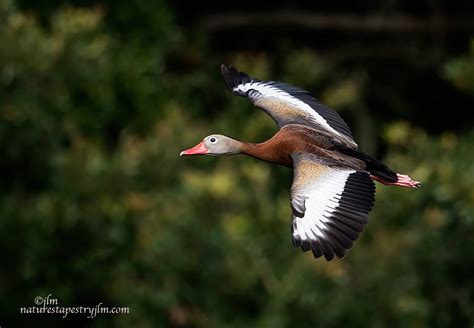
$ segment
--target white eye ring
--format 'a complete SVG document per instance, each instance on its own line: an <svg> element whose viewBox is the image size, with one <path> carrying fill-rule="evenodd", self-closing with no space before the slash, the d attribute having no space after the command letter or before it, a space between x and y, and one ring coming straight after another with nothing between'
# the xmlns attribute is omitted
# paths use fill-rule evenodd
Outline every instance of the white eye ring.
<svg viewBox="0 0 474 328"><path fill-rule="evenodd" d="M216 144L217 140L215 137L211 137L209 140L209 142L214 144L215 142Z"/></svg>

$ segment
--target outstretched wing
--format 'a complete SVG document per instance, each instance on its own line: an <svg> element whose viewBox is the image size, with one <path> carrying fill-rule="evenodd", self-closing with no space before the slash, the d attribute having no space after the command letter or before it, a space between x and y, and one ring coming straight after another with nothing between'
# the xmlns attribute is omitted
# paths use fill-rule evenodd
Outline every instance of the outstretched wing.
<svg viewBox="0 0 474 328"><path fill-rule="evenodd" d="M375 185L368 172L328 165L327 161L323 162L317 156L304 153L293 153L294 178L291 190L291 206L293 214L291 230L294 247L300 247L305 251L312 250L315 259L323 255L328 260L333 259L334 255L341 258L345 255L345 251L349 249L362 231L368 219L368 214L373 205L375 192Z"/></svg>
<svg viewBox="0 0 474 328"><path fill-rule="evenodd" d="M338 113L320 103L307 91L282 82L266 81L261 81L250 77L246 74L238 71L232 66L221 65L221 72L230 91L237 95L247 97L256 106L262 109L273 118L280 128L285 125L290 124L301 124L319 128L328 131L342 143L351 148L356 149L357 145L354 140L350 129Z"/></svg>

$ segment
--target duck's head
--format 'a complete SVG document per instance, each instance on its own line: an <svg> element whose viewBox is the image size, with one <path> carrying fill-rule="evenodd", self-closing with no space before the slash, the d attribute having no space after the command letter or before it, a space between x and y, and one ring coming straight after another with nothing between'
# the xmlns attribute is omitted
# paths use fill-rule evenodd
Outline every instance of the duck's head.
<svg viewBox="0 0 474 328"><path fill-rule="evenodd" d="M229 155L238 154L240 151L240 142L229 137L222 135L217 134L213 134L204 138L200 143L193 147L189 149L185 150L180 153L180 156L187 155Z"/></svg>

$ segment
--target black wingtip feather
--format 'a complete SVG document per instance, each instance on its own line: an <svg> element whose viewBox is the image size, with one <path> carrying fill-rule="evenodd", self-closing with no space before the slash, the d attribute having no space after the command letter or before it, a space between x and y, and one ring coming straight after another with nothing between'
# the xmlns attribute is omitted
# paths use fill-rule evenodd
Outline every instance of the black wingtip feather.
<svg viewBox="0 0 474 328"><path fill-rule="evenodd" d="M233 89L236 85L238 78L236 75L238 76L238 74L234 67L230 65L221 64L221 73L224 79L226 85L228 89L233 93Z"/></svg>
<svg viewBox="0 0 474 328"><path fill-rule="evenodd" d="M221 64L221 73L224 79L226 85L229 90L236 95L245 96L244 93L234 91L233 89L242 84L248 83L253 80L246 74L242 72L237 71L237 69L231 65Z"/></svg>
<svg viewBox="0 0 474 328"><path fill-rule="evenodd" d="M321 239L319 243L322 249L323 253L324 256L327 261L331 261L334 257L334 251L330 244L325 239Z"/></svg>
<svg viewBox="0 0 474 328"><path fill-rule="evenodd" d="M311 248L314 258L318 258L322 256L323 254L323 252L316 241L313 241L311 244L312 248Z"/></svg>

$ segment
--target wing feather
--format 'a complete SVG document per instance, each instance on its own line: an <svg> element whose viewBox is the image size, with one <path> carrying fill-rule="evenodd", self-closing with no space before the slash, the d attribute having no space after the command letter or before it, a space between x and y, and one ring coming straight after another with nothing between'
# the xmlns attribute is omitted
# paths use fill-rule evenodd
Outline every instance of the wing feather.
<svg viewBox="0 0 474 328"><path fill-rule="evenodd" d="M373 205L375 190L375 185L368 172L345 168L331 167L324 165L316 155L301 153L292 153L294 172L294 178L291 190L291 195L293 214L291 231L294 246L300 247L305 251L311 250L315 257L323 256L329 261L336 256L340 258L344 257L346 250L352 247L368 220L368 215Z"/></svg>
<svg viewBox="0 0 474 328"><path fill-rule="evenodd" d="M280 128L285 125L290 124L301 124L324 130L330 133L343 144L352 149L356 149L357 145L354 140L350 129L338 113L320 103L307 91L291 85L281 82L267 81L263 81L253 78L242 72L239 72L232 66L221 65L221 71L226 84L230 91L237 95L246 97L256 106L262 109L271 116Z"/></svg>

